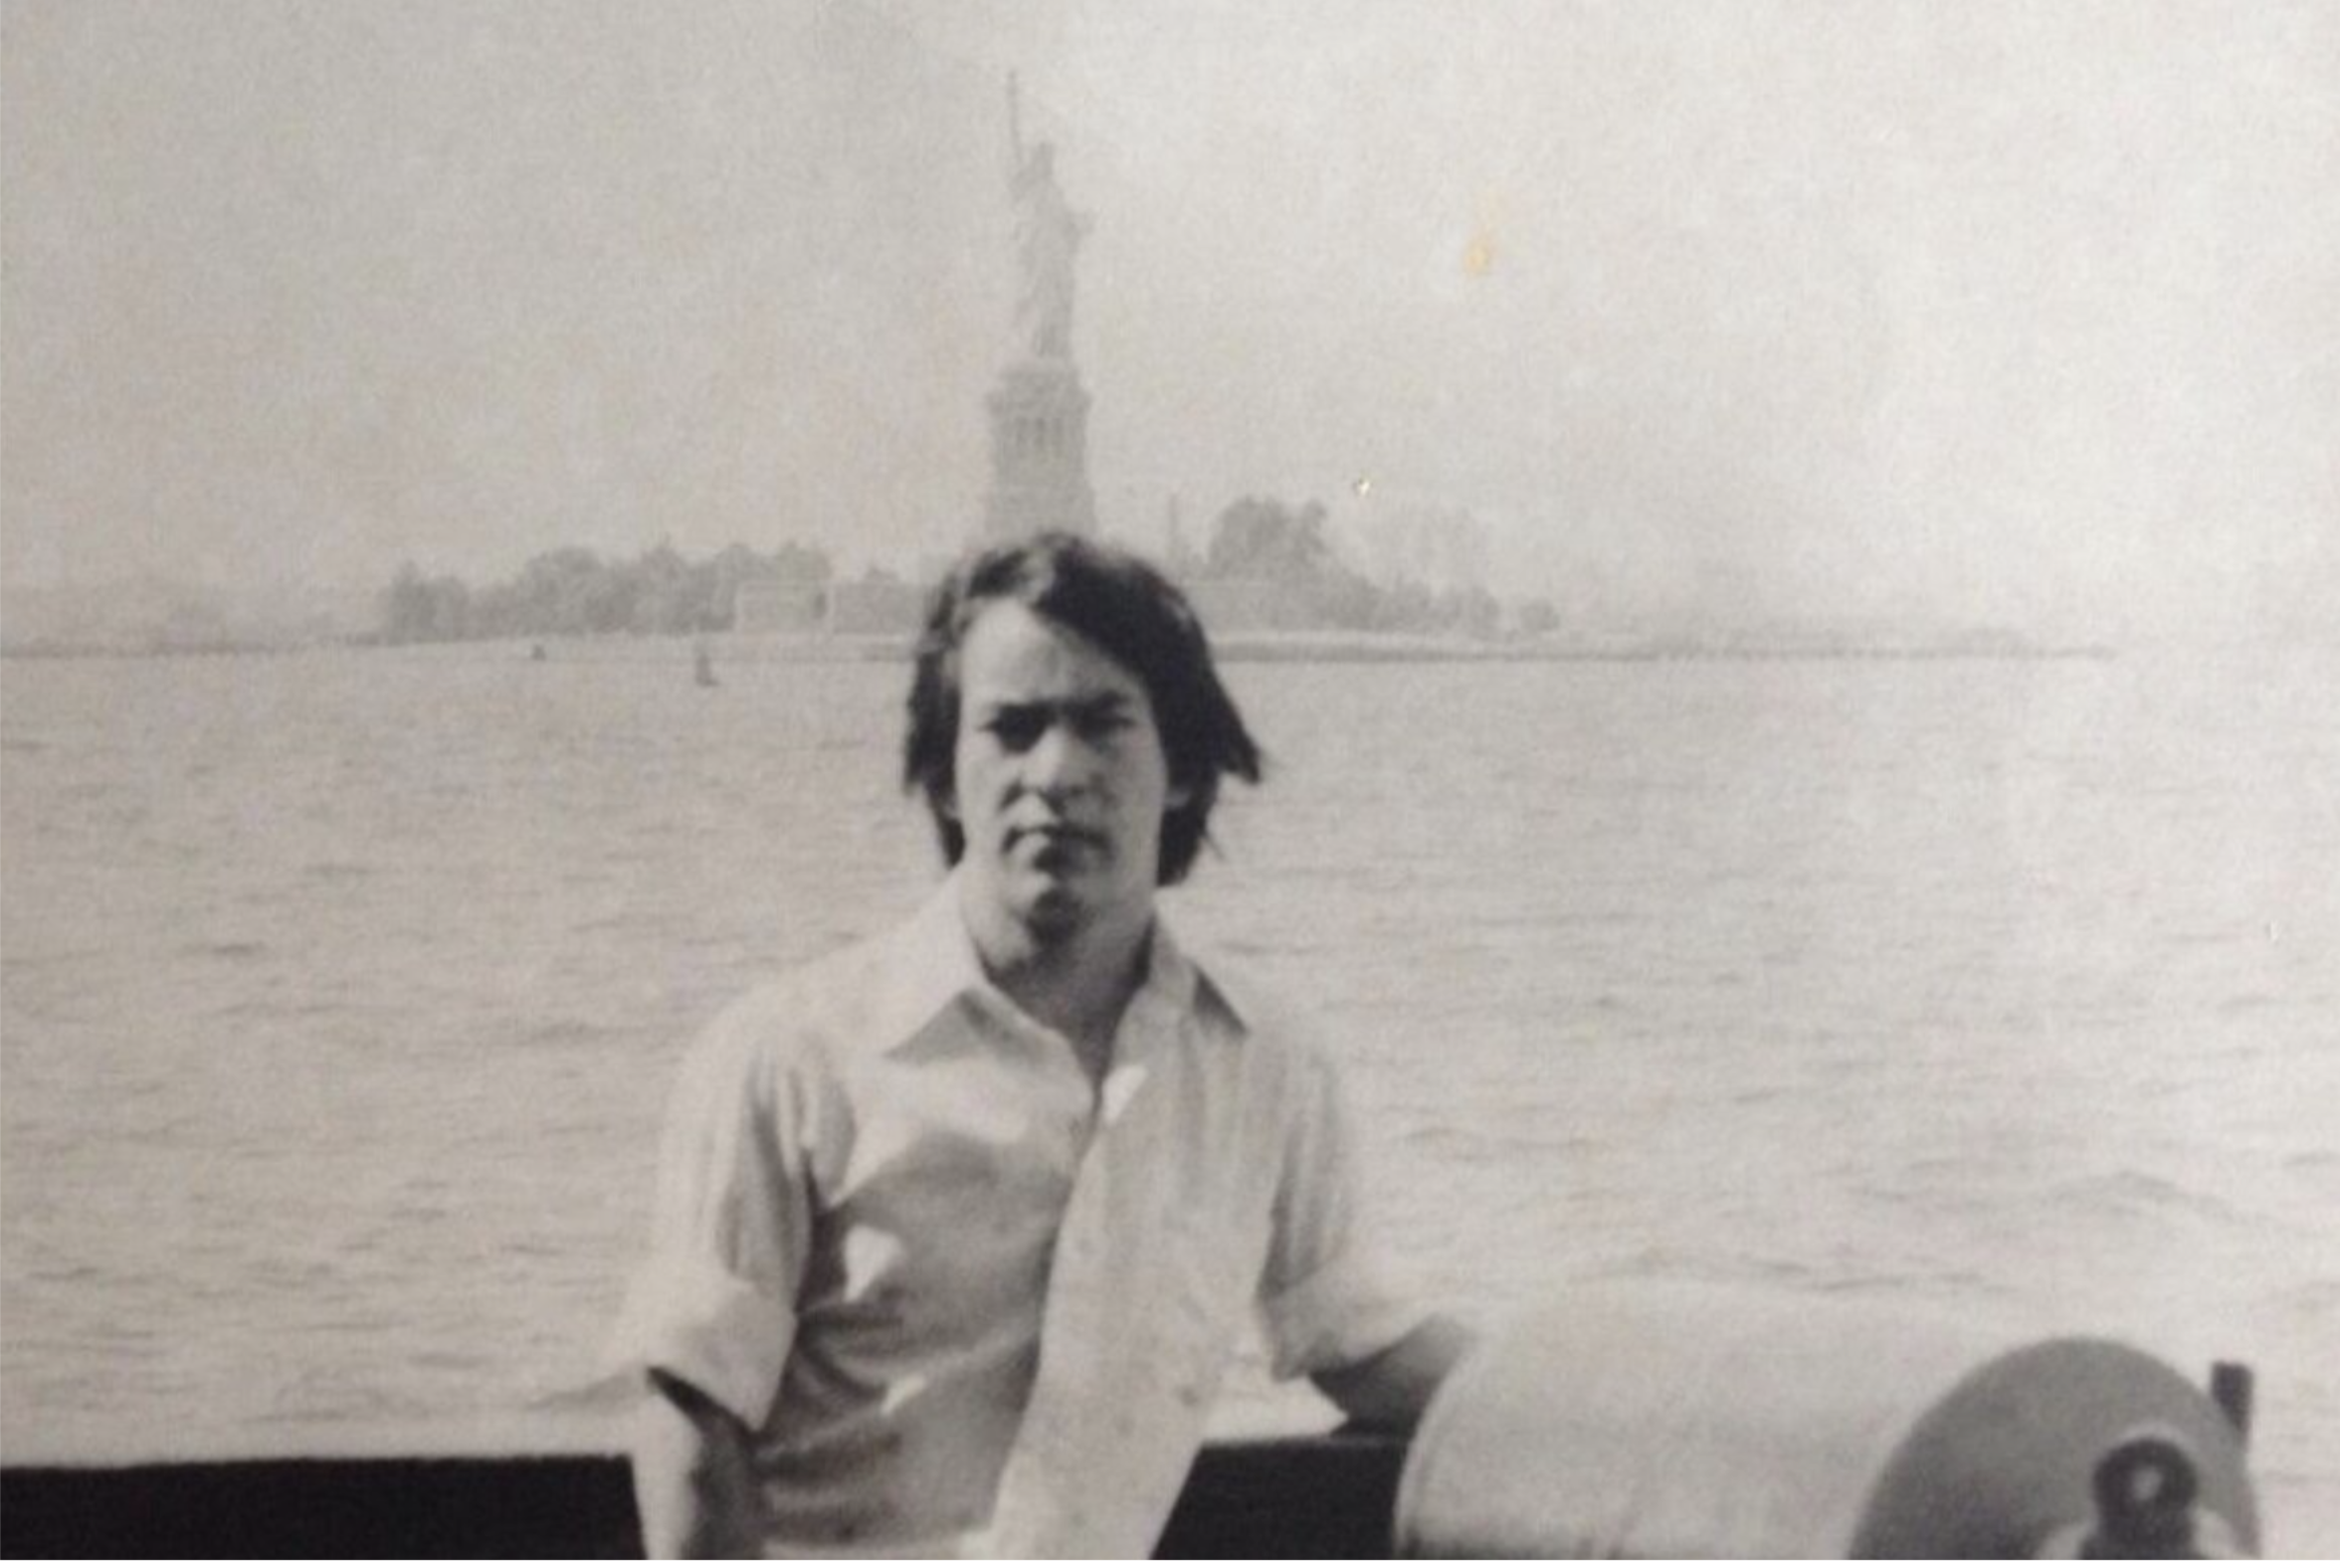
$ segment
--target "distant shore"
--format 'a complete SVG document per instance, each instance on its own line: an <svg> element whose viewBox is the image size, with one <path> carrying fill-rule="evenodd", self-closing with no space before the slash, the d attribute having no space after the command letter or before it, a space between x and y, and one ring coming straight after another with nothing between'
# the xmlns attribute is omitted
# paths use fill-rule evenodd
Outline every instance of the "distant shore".
<svg viewBox="0 0 2340 1568"><path fill-rule="evenodd" d="M1229 633L1212 639L1216 656L1228 663L1355 664L1770 662L2111 659L2118 655L2110 646L2034 644L1999 638L1862 642L1792 638L1696 639L1675 637L1577 639L1548 637L1487 640L1332 631ZM534 661L540 648L544 662L687 662L702 645L717 664L895 662L908 657L913 640L898 634L713 634L699 636L551 637L390 645L357 639L295 643L232 642L159 647L41 640L0 646L0 660L101 660L302 656L351 652Z"/></svg>
<svg viewBox="0 0 2340 1568"><path fill-rule="evenodd" d="M1214 640L1220 657L1230 662L1354 663L1484 662L1557 663L1635 663L1708 661L1935 660L1948 659L2018 660L2113 657L2113 649L2099 646L2050 647L1999 642L1958 642L1894 644L1800 642L1650 640L1583 641L1556 639L1483 641L1305 633L1236 635Z"/></svg>

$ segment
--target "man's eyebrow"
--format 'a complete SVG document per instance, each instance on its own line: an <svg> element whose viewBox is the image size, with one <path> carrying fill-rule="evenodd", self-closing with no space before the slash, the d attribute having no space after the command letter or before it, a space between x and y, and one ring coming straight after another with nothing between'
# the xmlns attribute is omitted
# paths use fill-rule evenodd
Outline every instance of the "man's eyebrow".
<svg viewBox="0 0 2340 1568"><path fill-rule="evenodd" d="M1070 721L1079 724L1117 723L1127 718L1134 709L1134 701L1126 691L1109 690L1069 697L1059 705L1059 709Z"/></svg>
<svg viewBox="0 0 2340 1568"><path fill-rule="evenodd" d="M971 705L980 711L999 713L1050 713L1061 712L1080 716L1112 714L1132 706L1135 700L1130 693L1118 690L1106 690L1090 693L1078 693L1063 697L1031 697L976 694Z"/></svg>

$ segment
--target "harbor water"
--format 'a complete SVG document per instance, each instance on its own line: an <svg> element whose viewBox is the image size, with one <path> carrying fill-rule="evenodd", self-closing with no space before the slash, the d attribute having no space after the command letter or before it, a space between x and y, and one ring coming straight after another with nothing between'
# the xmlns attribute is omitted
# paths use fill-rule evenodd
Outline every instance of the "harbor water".
<svg viewBox="0 0 2340 1568"><path fill-rule="evenodd" d="M2273 1551L2340 1553L2340 653L2236 650L2055 659L1856 659L1233 665L1228 676L1270 755L1266 785L1230 791L1193 883L1167 901L1184 937L1308 1005L1343 1064L1372 1161L1379 1227L1425 1289L1482 1321L1563 1297L1574 1282L1646 1280L1845 1297L2015 1327L2111 1333L2197 1373L2218 1357L2257 1369L2253 1458ZM723 1000L759 978L900 918L938 872L929 826L895 785L903 666L716 655L720 685L695 686L684 645L568 646L541 663L507 647L166 660L11 660L0 666L0 1438L8 1460L608 1444L620 1406L597 1352L645 1234L656 1125L680 1051ZM1290 1414L1252 1360L1221 1415L1234 1427Z"/></svg>

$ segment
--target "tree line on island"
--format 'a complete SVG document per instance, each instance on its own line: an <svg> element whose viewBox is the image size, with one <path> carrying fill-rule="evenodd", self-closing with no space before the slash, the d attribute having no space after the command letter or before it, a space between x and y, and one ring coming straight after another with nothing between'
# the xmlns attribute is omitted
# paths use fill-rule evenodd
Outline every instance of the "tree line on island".
<svg viewBox="0 0 2340 1568"><path fill-rule="evenodd" d="M779 581L826 588L836 581L834 565L825 551L791 541L768 553L735 543L707 558L690 560L665 541L631 559L608 558L578 545L538 554L511 577L477 587L452 574L428 574L409 561L381 595L378 641L403 644L545 636L691 635L730 631L738 587L748 581ZM1324 505L1245 497L1224 508L1200 551L1174 535L1164 564L1172 577L1207 594L1215 586L1239 584L1278 627L1380 633L1495 638L1507 631L1537 636L1555 630L1559 619L1548 601L1530 600L1507 609L1491 592L1476 583L1433 589L1406 577L1378 583L1341 559ZM864 581L899 582L888 573L873 569Z"/></svg>
<svg viewBox="0 0 2340 1568"><path fill-rule="evenodd" d="M1279 500L1246 497L1231 503L1217 518L1206 548L1196 552L1174 536L1166 563L1173 577L1191 584L1244 584L1256 586L1279 611L1277 624L1339 631L1496 638L1508 630L1527 635L1545 635L1558 629L1559 615L1547 599L1526 599L1509 607L1476 580L1433 588L1401 572L1379 581L1342 559L1323 503L1311 500L1295 508Z"/></svg>
<svg viewBox="0 0 2340 1568"><path fill-rule="evenodd" d="M613 635L687 635L729 630L737 585L750 579L828 583L834 574L830 558L817 548L790 542L767 554L734 542L716 555L693 561L665 541L631 560L608 559L583 546L565 546L532 557L515 576L477 588L453 574L427 575L412 562L403 565L381 599L379 640L399 644L520 637Z"/></svg>

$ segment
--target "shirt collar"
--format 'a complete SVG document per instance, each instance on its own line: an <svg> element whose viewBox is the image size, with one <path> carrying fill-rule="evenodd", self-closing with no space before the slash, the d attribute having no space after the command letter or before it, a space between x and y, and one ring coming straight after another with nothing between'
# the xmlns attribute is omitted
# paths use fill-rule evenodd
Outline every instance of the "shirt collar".
<svg viewBox="0 0 2340 1568"><path fill-rule="evenodd" d="M878 1037L888 1051L912 1039L939 1014L968 993L990 988L960 911L958 880L955 873L943 881L904 926L899 928L887 954L880 1016L875 1021Z"/></svg>
<svg viewBox="0 0 2340 1568"><path fill-rule="evenodd" d="M973 993L989 998L997 1005L1013 1006L987 977L962 913L959 873L952 871L899 933L889 960L889 981L878 1033L888 1051L913 1038L942 1011ZM1180 1017L1193 1011L1206 993L1242 1028L1245 1012L1215 979L1205 974L1186 953L1157 908L1152 930L1146 976L1131 1000L1131 1007Z"/></svg>
<svg viewBox="0 0 2340 1568"><path fill-rule="evenodd" d="M1180 1017L1193 1010L1199 990L1200 972L1181 947L1157 907L1151 931L1146 974L1131 1002L1132 1007L1158 1008Z"/></svg>

